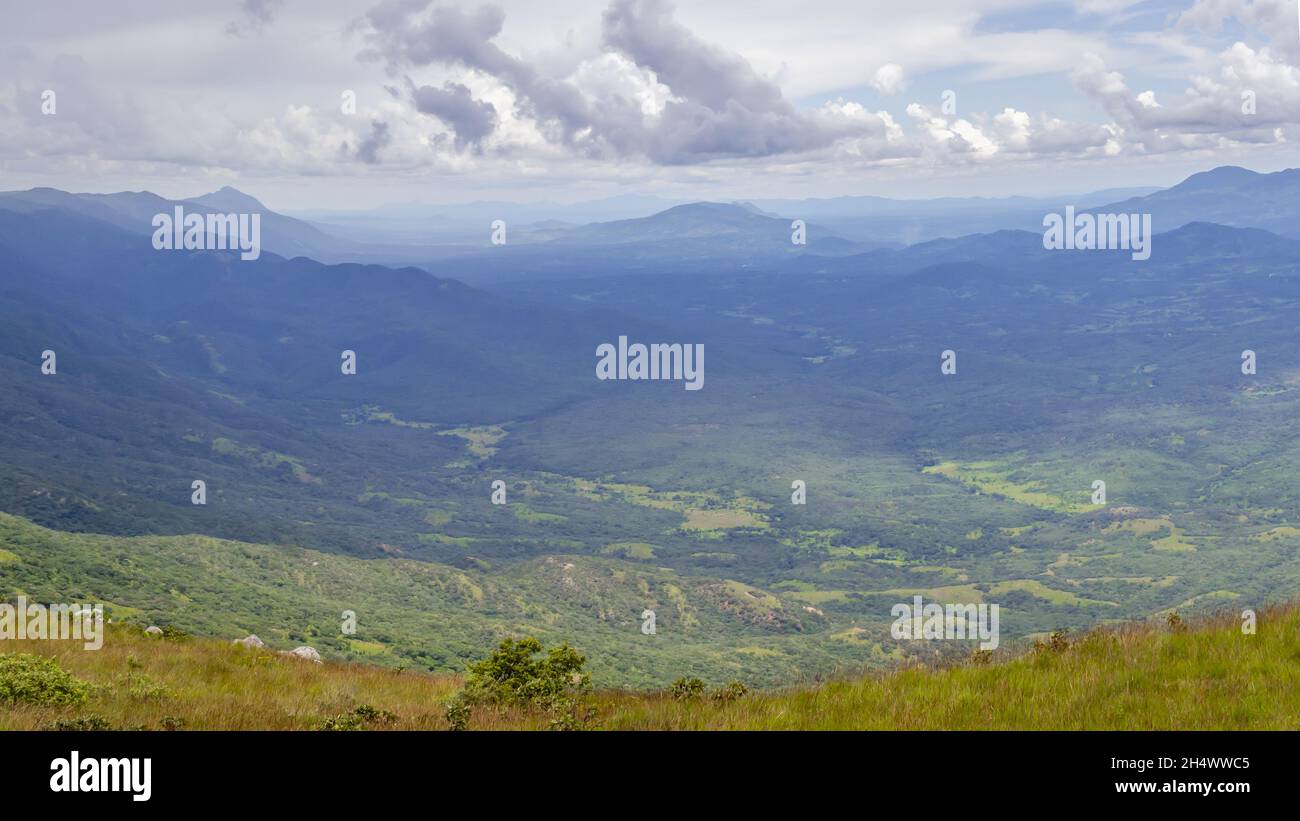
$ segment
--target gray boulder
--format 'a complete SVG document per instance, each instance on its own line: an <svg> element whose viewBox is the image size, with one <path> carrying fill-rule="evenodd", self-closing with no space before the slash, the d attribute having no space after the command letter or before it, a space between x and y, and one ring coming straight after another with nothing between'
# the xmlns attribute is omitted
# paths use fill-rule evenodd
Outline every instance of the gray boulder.
<svg viewBox="0 0 1300 821"><path fill-rule="evenodd" d="M251 634L242 639L236 639L233 643L252 649L265 647L264 643L260 638L253 634Z"/></svg>
<svg viewBox="0 0 1300 821"><path fill-rule="evenodd" d="M309 646L300 646L290 651L286 651L285 655L290 655L303 660L311 661L318 664L323 663L318 651Z"/></svg>

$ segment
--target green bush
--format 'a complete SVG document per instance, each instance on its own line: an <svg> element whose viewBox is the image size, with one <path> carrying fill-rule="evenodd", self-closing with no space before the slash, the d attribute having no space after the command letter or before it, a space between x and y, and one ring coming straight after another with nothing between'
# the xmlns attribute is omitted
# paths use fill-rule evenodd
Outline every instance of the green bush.
<svg viewBox="0 0 1300 821"><path fill-rule="evenodd" d="M0 658L0 703L16 704L20 702L41 706L56 706L80 704L87 699L89 686L65 671L52 659L30 654L2 654Z"/></svg>
<svg viewBox="0 0 1300 821"><path fill-rule="evenodd" d="M583 669L586 659L566 643L549 650L544 657L537 658L544 648L538 639L530 637L518 640L506 638L488 658L471 664L464 691L466 702L552 707L570 695L590 689L590 677Z"/></svg>
<svg viewBox="0 0 1300 821"><path fill-rule="evenodd" d="M445 704L444 718L452 731L461 731L466 730L473 710L464 697L463 693L458 693Z"/></svg>
<svg viewBox="0 0 1300 821"><path fill-rule="evenodd" d="M75 731L101 731L113 729L111 723L101 715L95 714L88 715L74 718L58 719L50 726L53 730L62 732Z"/></svg>
<svg viewBox="0 0 1300 821"><path fill-rule="evenodd" d="M692 677L692 678L681 677L674 681L670 688L670 693L674 699L681 701L700 697L705 691L705 684L701 679Z"/></svg>
<svg viewBox="0 0 1300 821"><path fill-rule="evenodd" d="M164 684L141 672L130 671L118 676L115 681L119 691L124 691L130 699L138 701L156 701L165 698L169 695L168 689ZM138 668L138 662L134 667L131 663L134 658L129 658L127 666L133 666L133 670Z"/></svg>
<svg viewBox="0 0 1300 821"><path fill-rule="evenodd" d="M711 697L715 702L724 703L728 703L744 697L748 694L749 690L744 684L738 681L733 681L725 686L715 690L711 693Z"/></svg>
<svg viewBox="0 0 1300 821"><path fill-rule="evenodd" d="M1033 646L1034 652L1049 652L1060 653L1069 648L1069 643L1064 630L1057 630L1050 634L1046 642L1036 639Z"/></svg>
<svg viewBox="0 0 1300 821"><path fill-rule="evenodd" d="M553 706L552 712L553 716L548 726L550 730L561 731L576 731L596 729L598 725L596 708L572 698L565 698L557 701Z"/></svg>
<svg viewBox="0 0 1300 821"><path fill-rule="evenodd" d="M318 729L329 731L352 731L366 729L377 726L387 726L393 724L397 721L397 716L389 711L378 709L362 703L350 712L323 719Z"/></svg>

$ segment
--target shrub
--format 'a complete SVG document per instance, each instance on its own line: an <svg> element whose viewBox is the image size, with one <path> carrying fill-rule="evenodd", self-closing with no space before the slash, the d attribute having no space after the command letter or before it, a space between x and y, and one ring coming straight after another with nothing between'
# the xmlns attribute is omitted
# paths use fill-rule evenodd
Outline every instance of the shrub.
<svg viewBox="0 0 1300 821"><path fill-rule="evenodd" d="M670 693L675 700L685 700L699 697L705 692L705 685L703 681L698 678L690 678L682 677L674 681L670 687Z"/></svg>
<svg viewBox="0 0 1300 821"><path fill-rule="evenodd" d="M366 729L377 726L386 726L394 724L397 720L397 716L389 711L378 709L366 704L361 704L349 712L326 718L319 724L319 729L330 731L352 731Z"/></svg>
<svg viewBox="0 0 1300 821"><path fill-rule="evenodd" d="M366 704L362 704L353 709L353 713L367 724L388 725L396 723L397 719L396 715L388 711L376 708Z"/></svg>
<svg viewBox="0 0 1300 821"><path fill-rule="evenodd" d="M716 689L711 693L711 697L715 702L724 703L728 703L744 697L748 694L749 690L744 684L738 681L733 681L723 687Z"/></svg>
<svg viewBox="0 0 1300 821"><path fill-rule="evenodd" d="M89 714L80 717L65 719L58 719L52 723L51 728L56 731L100 731L113 729L109 721L99 714Z"/></svg>
<svg viewBox="0 0 1300 821"><path fill-rule="evenodd" d="M364 725L362 721L351 713L344 713L331 717L327 717L321 720L317 729L324 731L354 731L363 729Z"/></svg>
<svg viewBox="0 0 1300 821"><path fill-rule="evenodd" d="M54 660L30 654L2 654L0 658L0 702L15 704L19 702L41 706L79 705L87 699L89 686L62 669Z"/></svg>
<svg viewBox="0 0 1300 821"><path fill-rule="evenodd" d="M553 705L554 716L549 723L549 729L557 731L577 731L594 729L597 725L596 719L597 711L595 707L570 698L563 698Z"/></svg>
<svg viewBox="0 0 1300 821"><path fill-rule="evenodd" d="M182 729L186 723L184 718L175 716L167 715L160 720L160 726L165 730L170 731L174 731Z"/></svg>
<svg viewBox="0 0 1300 821"><path fill-rule="evenodd" d="M1034 649L1037 652L1048 651L1060 653L1068 649L1069 645L1065 632L1060 629L1051 633L1047 641L1035 640Z"/></svg>
<svg viewBox="0 0 1300 821"><path fill-rule="evenodd" d="M143 673L137 672L128 672L117 677L117 683L119 687L125 690L128 697L133 700L140 701L154 701L163 699L169 695L167 687L162 683ZM131 667L132 657L128 661L128 666Z"/></svg>
<svg viewBox="0 0 1300 821"><path fill-rule="evenodd" d="M469 674L464 690L465 700L470 703L481 702L499 704L553 707L566 695L590 689L590 676L582 670L587 660L566 643L551 649L541 658L535 657L544 650L540 640L531 637L517 640L505 638L488 658L468 665Z"/></svg>
<svg viewBox="0 0 1300 821"><path fill-rule="evenodd" d="M472 710L461 692L445 703L444 717L452 731L462 731L467 729Z"/></svg>

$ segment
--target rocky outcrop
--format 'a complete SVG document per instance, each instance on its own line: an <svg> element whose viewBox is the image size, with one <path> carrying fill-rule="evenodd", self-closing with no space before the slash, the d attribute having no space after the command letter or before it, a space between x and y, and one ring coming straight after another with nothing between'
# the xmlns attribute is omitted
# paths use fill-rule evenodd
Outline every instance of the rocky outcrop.
<svg viewBox="0 0 1300 821"><path fill-rule="evenodd" d="M300 646L290 651L285 651L281 654L293 656L300 659L310 661L319 664L323 663L318 651L309 646Z"/></svg>

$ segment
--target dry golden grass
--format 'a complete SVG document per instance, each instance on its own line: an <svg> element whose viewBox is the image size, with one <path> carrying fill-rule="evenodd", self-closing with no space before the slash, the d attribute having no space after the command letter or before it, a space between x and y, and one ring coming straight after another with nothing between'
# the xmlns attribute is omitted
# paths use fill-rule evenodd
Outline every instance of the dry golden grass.
<svg viewBox="0 0 1300 821"><path fill-rule="evenodd" d="M88 702L76 708L0 707L0 729L35 729L49 726L54 720L92 714L104 717L113 727L158 729L167 715L183 719L185 729L310 729L325 716L346 712L362 702L395 713L407 728L442 725L440 704L461 686L459 677L426 675L355 664L317 664L215 640L195 638L173 641L146 637L137 630L109 625L103 648L90 652L76 642L12 641L6 651L35 653L55 658L65 670L96 687ZM126 677L162 684L167 690L161 698L133 697Z"/></svg>
<svg viewBox="0 0 1300 821"><path fill-rule="evenodd" d="M1260 609L1257 634L1244 636L1237 610L1177 628L1147 623L1092 631L1058 651L1047 649L944 669L916 669L807 687L753 694L725 704L702 698L678 701L663 693L599 691L590 697L601 728L619 729L1300 729L1300 605ZM460 677L401 672L352 664L315 664L206 639L164 640L147 637L130 628L112 626L102 650L88 652L69 642L11 642L4 650L54 656L65 670L96 686L87 704L67 708L0 707L0 729L50 728L56 720L95 714L119 728L162 728L166 717L180 717L186 729L315 729L325 719L364 704L396 715L392 729L447 729L443 704L460 688ZM470 729L541 729L551 717L537 712L476 708ZM130 675L136 683L160 683L167 689L159 698L132 694Z"/></svg>

